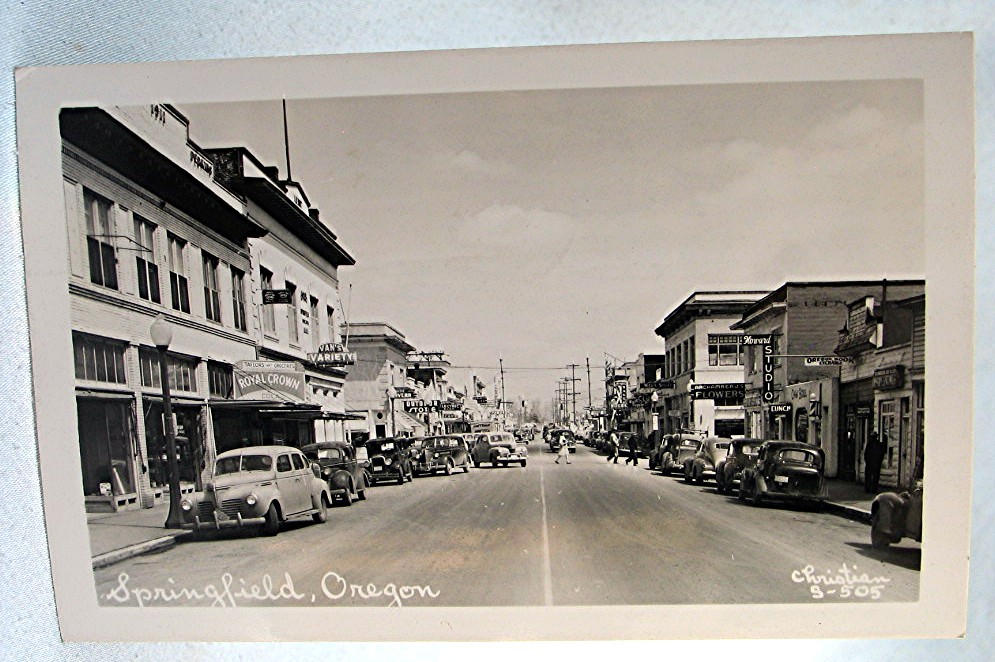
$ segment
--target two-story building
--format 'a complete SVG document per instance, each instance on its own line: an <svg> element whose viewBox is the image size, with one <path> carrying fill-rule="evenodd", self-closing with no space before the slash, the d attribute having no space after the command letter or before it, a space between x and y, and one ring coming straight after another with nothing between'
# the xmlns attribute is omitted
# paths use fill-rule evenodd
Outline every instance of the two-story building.
<svg viewBox="0 0 995 662"><path fill-rule="evenodd" d="M257 357L254 321L244 303L249 300L250 240L264 236L267 230L245 214L243 201L215 179L211 159L190 139L188 120L171 106L160 104L130 108L70 108L60 112L71 310L82 487L88 511L151 506L169 492L158 351L151 340L150 327L155 317L162 314L174 331L167 358L183 491L195 488L212 458L214 445L211 404L230 400L234 365Z"/></svg>
<svg viewBox="0 0 995 662"><path fill-rule="evenodd" d="M342 246L333 230L312 205L301 183L279 177L278 168L265 165L245 147L205 149L214 166L217 179L244 199L248 218L267 231L263 236L250 240L250 270L238 276L251 282L252 297L245 308L257 333L257 355L253 361L235 365L235 401L217 408L215 416L219 452L248 443L274 443L298 446L315 441L346 439L345 422L348 418L343 387L354 358L344 347L340 333L343 308L339 292L338 268L355 265L355 260ZM240 384L256 384L262 379L270 385L265 389L239 389ZM221 298L226 297L225 281L219 281Z"/></svg>
<svg viewBox="0 0 995 662"><path fill-rule="evenodd" d="M654 332L665 341L664 362L661 377L664 382L658 390L655 411L665 433L676 433L690 431L725 437L743 435L745 431L743 399L743 353L740 334L730 330L730 326L741 319L742 312L766 295L766 291L700 291L692 294L666 315Z"/></svg>
<svg viewBox="0 0 995 662"><path fill-rule="evenodd" d="M839 383L844 364L836 356L841 322L848 317L848 305L859 298L881 290L882 281L825 281L821 282L787 282L746 309L739 320L730 328L743 334L746 426L748 436L799 440L821 446L827 457L826 475L833 478L845 466L849 451L840 448L838 430L840 400ZM888 281L888 287L898 299L922 292L923 281Z"/></svg>
<svg viewBox="0 0 995 662"><path fill-rule="evenodd" d="M864 450L871 431L876 431L886 446L881 469L881 485L892 487L906 486L923 477L925 394L925 304L924 283L920 294L896 300L892 282L886 282L877 292L860 297L848 304L845 322L839 332L836 354L849 359L840 369L840 478L864 480Z"/></svg>

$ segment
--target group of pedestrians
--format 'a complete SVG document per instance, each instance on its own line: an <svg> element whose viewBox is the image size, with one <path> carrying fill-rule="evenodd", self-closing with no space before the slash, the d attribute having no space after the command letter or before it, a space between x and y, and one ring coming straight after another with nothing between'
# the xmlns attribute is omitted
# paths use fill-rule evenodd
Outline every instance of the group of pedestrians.
<svg viewBox="0 0 995 662"><path fill-rule="evenodd" d="M619 456L620 444L619 436L614 429L609 434L608 440L609 442L607 461L617 464ZM626 443L629 453L625 463L638 467L638 439L636 435L629 434Z"/></svg>

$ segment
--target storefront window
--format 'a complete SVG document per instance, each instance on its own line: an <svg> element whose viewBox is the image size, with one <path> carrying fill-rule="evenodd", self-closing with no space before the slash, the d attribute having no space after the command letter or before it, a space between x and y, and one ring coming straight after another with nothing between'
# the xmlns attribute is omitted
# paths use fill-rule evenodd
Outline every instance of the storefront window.
<svg viewBox="0 0 995 662"><path fill-rule="evenodd" d="M74 333L73 338L75 365L75 375L77 379L120 384L125 384L127 380L125 368L125 347L123 343L114 342L80 334Z"/></svg>
<svg viewBox="0 0 995 662"><path fill-rule="evenodd" d="M172 355L167 355L167 366L171 390L197 392L197 386L195 373L197 361ZM142 348L139 355L142 381L142 387L161 389L161 383L159 365L159 359L157 350Z"/></svg>
<svg viewBox="0 0 995 662"><path fill-rule="evenodd" d="M128 405L123 402L108 402L78 398L77 403L79 442L84 494L88 496L117 496L134 492L132 428Z"/></svg>
<svg viewBox="0 0 995 662"><path fill-rule="evenodd" d="M210 395L218 398L231 399L233 395L233 369L231 365L213 362L208 362L208 372Z"/></svg>

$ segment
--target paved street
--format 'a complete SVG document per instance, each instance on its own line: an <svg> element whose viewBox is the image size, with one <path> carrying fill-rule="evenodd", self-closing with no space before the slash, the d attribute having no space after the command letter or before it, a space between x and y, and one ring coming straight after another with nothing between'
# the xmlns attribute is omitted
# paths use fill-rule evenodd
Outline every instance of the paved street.
<svg viewBox="0 0 995 662"><path fill-rule="evenodd" d="M873 588L885 602L917 599L919 547L907 541L884 552L871 549L868 526L830 514L794 507L752 507L716 493L713 486L692 486L641 467L613 463L581 446L569 466L552 464L555 456L540 449L539 441L531 443L528 467L480 468L465 474L419 478L404 486L379 486L369 491L367 501L331 509L325 525L302 520L285 525L277 538L229 534L129 560L94 572L101 604L292 605L560 605L806 602L814 600L869 601Z"/></svg>

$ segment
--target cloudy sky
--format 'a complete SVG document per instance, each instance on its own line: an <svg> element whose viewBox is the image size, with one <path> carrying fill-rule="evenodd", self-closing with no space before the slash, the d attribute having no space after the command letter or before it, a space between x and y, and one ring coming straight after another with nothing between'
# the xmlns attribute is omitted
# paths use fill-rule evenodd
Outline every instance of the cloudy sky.
<svg viewBox="0 0 995 662"><path fill-rule="evenodd" d="M292 172L358 263L339 273L352 321L387 321L401 330L420 349L444 349L455 365L477 367L452 372L453 381L464 386L473 372L488 382L503 357L508 397L550 401L567 364L591 361L596 400L606 354L624 359L664 349L653 330L664 316L695 289L772 289L787 280L924 276L922 89L917 81L871 81L479 93L287 101ZM203 148L243 144L265 163L285 168L281 103L277 100L254 103L179 106L191 121L191 135Z"/></svg>

